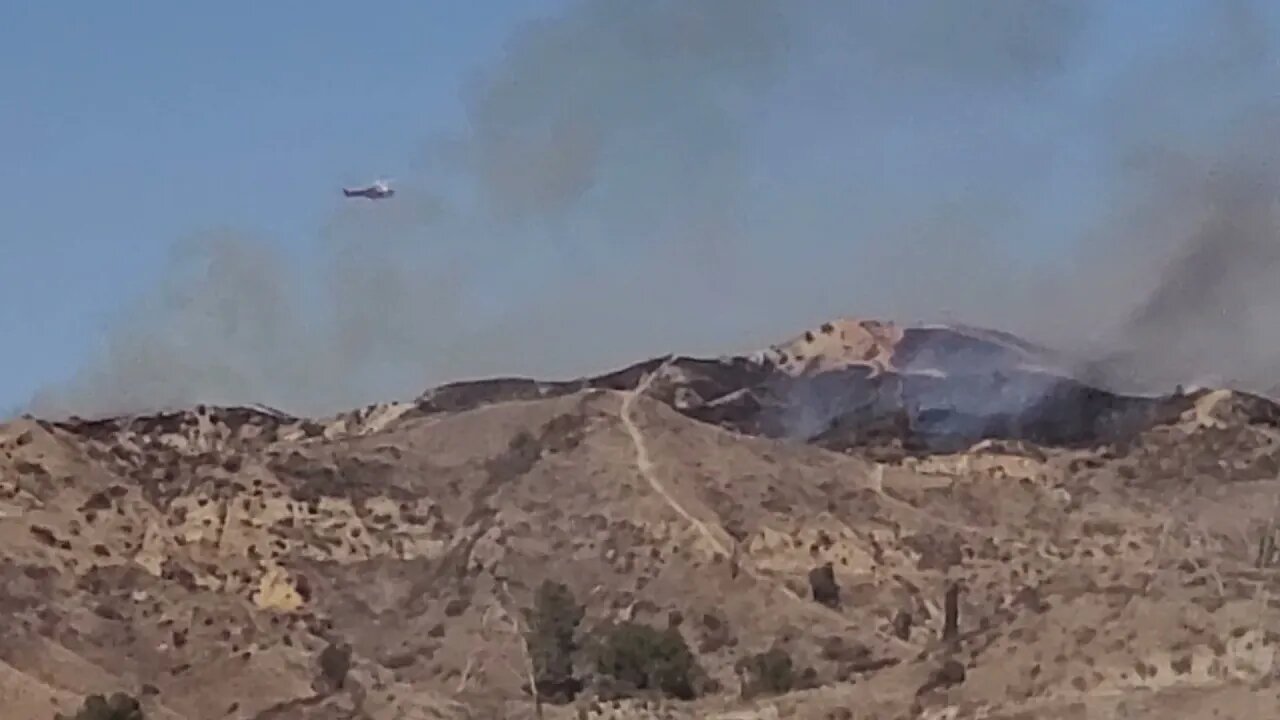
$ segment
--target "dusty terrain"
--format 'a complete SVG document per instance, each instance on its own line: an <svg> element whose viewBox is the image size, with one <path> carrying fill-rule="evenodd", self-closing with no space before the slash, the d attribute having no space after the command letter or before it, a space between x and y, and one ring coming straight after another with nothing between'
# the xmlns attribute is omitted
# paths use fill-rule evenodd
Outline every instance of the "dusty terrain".
<svg viewBox="0 0 1280 720"><path fill-rule="evenodd" d="M75 709L86 694L124 690L140 698L149 718L192 720L219 718L533 718L524 611L546 579L565 584L585 610L579 634L625 619L679 632L695 656L700 673L692 700L610 687L583 649L573 666L584 687L568 702L543 702L544 717L881 719L1262 718L1280 713L1275 667L1280 611L1276 518L1280 493L1280 409L1267 400L1222 390L1194 390L1157 398L1122 398L1073 381L1046 351L997 333L840 320L748 358L661 358L601 377L569 382L506 379L446 386L412 399L326 418L300 419L262 409L201 407L164 415L86 420L19 419L0 426L0 707L4 718L45 718ZM747 692L742 661L773 648L785 653L794 667L788 691ZM815 580L829 567L839 596L814 598ZM949 589L958 611L954 634L944 630Z"/></svg>

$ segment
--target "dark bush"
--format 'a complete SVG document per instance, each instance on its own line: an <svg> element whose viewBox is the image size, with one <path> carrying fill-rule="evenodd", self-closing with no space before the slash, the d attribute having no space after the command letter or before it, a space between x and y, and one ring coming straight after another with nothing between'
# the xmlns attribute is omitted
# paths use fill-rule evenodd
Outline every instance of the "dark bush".
<svg viewBox="0 0 1280 720"><path fill-rule="evenodd" d="M839 587L835 580L833 568L831 563L827 563L821 566L812 569L809 573L808 578L811 588L813 599L817 602L833 609L838 609L841 604Z"/></svg>
<svg viewBox="0 0 1280 720"><path fill-rule="evenodd" d="M336 645L330 642L321 652L318 659L321 676L327 687L335 691L342 688L344 684L351 665L352 648L344 643Z"/></svg>
<svg viewBox="0 0 1280 720"><path fill-rule="evenodd" d="M745 675L743 683L743 694L749 697L764 694L778 695L791 691L795 685L794 667L791 656L782 648L775 648L749 657L739 662L736 668L738 672Z"/></svg>
<svg viewBox="0 0 1280 720"><path fill-rule="evenodd" d="M125 693L116 692L109 699L97 694L88 696L84 701L80 709L75 715L68 716L58 712L55 716L55 720L144 720L145 716L137 699Z"/></svg>
<svg viewBox="0 0 1280 720"><path fill-rule="evenodd" d="M573 656L577 649L576 630L584 615L584 608L578 604L567 586L547 580L536 591L533 608L525 611L529 627L526 636L539 695L551 702L569 702L582 687L574 675Z"/></svg>
<svg viewBox="0 0 1280 720"><path fill-rule="evenodd" d="M707 613L702 616L702 625L704 632L698 648L701 653L714 653L725 647L736 643L728 624L728 620L718 613Z"/></svg>
<svg viewBox="0 0 1280 720"><path fill-rule="evenodd" d="M671 627L661 630L634 622L624 622L604 629L595 649L597 672L616 681L620 686L637 691L658 691L666 695L687 700L696 696L695 681L700 671L693 655L679 631Z"/></svg>
<svg viewBox="0 0 1280 720"><path fill-rule="evenodd" d="M909 640L913 621L913 617L910 612L904 610L900 610L894 619L893 623L895 636L904 641Z"/></svg>

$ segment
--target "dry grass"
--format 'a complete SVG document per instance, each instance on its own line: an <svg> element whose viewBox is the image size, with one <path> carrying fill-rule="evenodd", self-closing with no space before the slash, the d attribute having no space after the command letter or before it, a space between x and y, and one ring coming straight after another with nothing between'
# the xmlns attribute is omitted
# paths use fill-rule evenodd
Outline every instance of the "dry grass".
<svg viewBox="0 0 1280 720"><path fill-rule="evenodd" d="M1276 572L1254 566L1262 536L1276 534L1280 494L1267 466L1280 452L1276 430L1236 413L1231 395L1219 395L1121 448L1039 448L1022 454L989 442L964 452L887 464L795 443L745 436L685 417L660 399L671 368L654 365L633 391L583 390L536 399L486 401L463 411L424 415L408 403L318 422L207 409L164 419L63 427L23 420L0 428L0 604L7 620L0 649L0 693L24 713L70 712L86 692L122 689L142 697L151 716L178 719L277 717L530 717L530 655L519 626L520 611L542 579L563 581L587 608L584 631L619 618L679 628L707 675L709 692L691 704L648 698L605 703L585 694L574 707L543 705L546 717L805 718L925 717L946 718L1255 718L1275 713ZM741 698L737 662L777 646L812 686L778 697ZM319 653L342 641L353 647L349 678L340 689L317 684ZM830 563L841 599L830 607L811 600L810 571ZM962 583L955 640L942 638L946 589ZM922 691L949 658L964 666L964 681Z"/></svg>

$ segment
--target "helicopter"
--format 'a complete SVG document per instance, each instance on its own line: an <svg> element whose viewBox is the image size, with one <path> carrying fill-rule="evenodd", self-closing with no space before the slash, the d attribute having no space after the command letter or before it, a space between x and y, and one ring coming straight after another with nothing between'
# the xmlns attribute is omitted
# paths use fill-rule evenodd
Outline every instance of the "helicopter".
<svg viewBox="0 0 1280 720"><path fill-rule="evenodd" d="M395 194L395 190L391 188L385 180L379 179L369 186L361 188L354 189L343 187L343 195L348 198L361 197L371 200L376 200L388 198Z"/></svg>

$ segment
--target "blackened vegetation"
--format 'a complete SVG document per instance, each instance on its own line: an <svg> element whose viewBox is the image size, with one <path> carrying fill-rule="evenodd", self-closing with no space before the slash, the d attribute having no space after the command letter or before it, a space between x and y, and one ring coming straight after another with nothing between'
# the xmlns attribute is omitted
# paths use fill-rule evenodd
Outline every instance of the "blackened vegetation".
<svg viewBox="0 0 1280 720"><path fill-rule="evenodd" d="M1268 527L1264 533L1260 535L1254 563L1255 567L1262 569L1275 567L1280 560L1280 548L1277 543L1275 529Z"/></svg>
<svg viewBox="0 0 1280 720"><path fill-rule="evenodd" d="M1005 333L987 332L982 338L944 329L910 328L894 350L893 365L901 371L874 372L869 366L856 366L798 377L784 373L772 362L735 358L717 361L681 357L669 360L679 371L679 384L657 383L650 394L674 406L678 390L698 400L675 407L686 416L746 434L801 440L835 450L858 450L881 459L961 450L980 440L1024 441L1042 445L1079 448L1123 442L1152 427L1172 422L1195 403L1196 396L1180 392L1159 396L1127 396L1076 380L1064 372L1035 369L1034 362L1048 352ZM616 373L560 386L567 393L585 387L629 389L660 362L656 359ZM1280 408L1266 399L1240 394L1238 402L1251 423L1280 427Z"/></svg>
<svg viewBox="0 0 1280 720"><path fill-rule="evenodd" d="M76 417L49 424L78 436L103 442L110 441L121 432L132 432L146 436L180 434L197 430L203 415L209 422L227 427L233 441L237 440L246 445L254 444L255 440L268 442L275 440L281 427L298 422L298 418L267 408L233 407L211 407L202 405L191 411L186 410L134 416L112 417L89 420Z"/></svg>
<svg viewBox="0 0 1280 720"><path fill-rule="evenodd" d="M336 644L330 643L321 652L318 658L319 675L315 683L317 692L335 692L343 688L351 665L352 647L346 643Z"/></svg>
<svg viewBox="0 0 1280 720"><path fill-rule="evenodd" d="M683 400L677 409L689 417L747 434L803 440L835 449L871 449L896 447L898 452L917 454L955 450L982 439L1026 440L1048 445L1083 446L1112 442L1174 417L1193 401L1182 394L1150 398L1118 395L1071 379L1067 374L1035 369L1034 362L1048 352L1000 332L977 336L945 329L907 329L893 356L892 363L899 371L876 372L868 364L797 377L781 371L773 361L738 358L716 361L681 357L668 360L679 370L679 383L661 382L652 387L651 395L673 405L678 394ZM543 384L538 393L572 392L586 387L629 389L662 361L658 359L576 383Z"/></svg>
<svg viewBox="0 0 1280 720"><path fill-rule="evenodd" d="M876 657L870 648L859 642L848 643L841 636L829 636L820 643L822 658L837 665L837 679L843 682L851 680L856 676L872 673L885 668L897 665L901 660L893 657Z"/></svg>
<svg viewBox="0 0 1280 720"><path fill-rule="evenodd" d="M111 497L104 491L97 491L91 495L80 507L80 511L101 511L110 510L113 506Z"/></svg>
<svg viewBox="0 0 1280 720"><path fill-rule="evenodd" d="M973 374L938 377L897 377L890 375L856 383L861 397L857 405L835 412L828 425L809 439L829 449L842 450L896 444L909 454L957 451L984 439L1031 441L1045 446L1086 447L1125 440L1157 424L1172 422L1178 415L1191 407L1193 400L1185 396L1145 398L1121 396L1067 379L1035 372L1015 371L981 375Z"/></svg>
<svg viewBox="0 0 1280 720"><path fill-rule="evenodd" d="M658 357L637 363L617 371L586 379L582 382L582 386L587 388L625 391L634 389L642 382L645 377L655 371L665 362L672 358L666 357Z"/></svg>
<svg viewBox="0 0 1280 720"><path fill-rule="evenodd" d="M577 411L557 416L546 423L535 434L523 431L516 434L501 453L485 460L483 466L486 479L472 494L472 508L462 524L470 525L479 523L496 515L497 510L492 504L493 498L501 488L529 472L545 454L553 454L571 451L581 443L586 425L586 413L580 406Z"/></svg>
<svg viewBox="0 0 1280 720"><path fill-rule="evenodd" d="M841 604L840 589L836 582L832 564L828 563L810 570L808 578L811 589L813 600L832 609L839 609Z"/></svg>
<svg viewBox="0 0 1280 720"><path fill-rule="evenodd" d="M496 403L560 397L587 390L631 391L666 362L678 369L682 378L679 386L706 401L721 401L714 404L701 404L687 409L687 414L701 420L736 427L741 424L744 431L756 431L756 414L764 406L752 405L750 390L767 384L777 373L770 363L761 364L745 358L718 360L668 356L650 359L609 373L568 381L547 382L526 378L500 378L446 384L424 393L416 402L417 413L423 415L465 411ZM660 384L651 387L651 394L664 402L673 403L677 387ZM744 403L723 403L731 396L744 398Z"/></svg>
<svg viewBox="0 0 1280 720"><path fill-rule="evenodd" d="M515 377L447 384L423 394L407 417L463 411L495 403L566 396L589 389L631 390L666 362L680 372L651 386L649 393L691 418L745 434L796 440L839 451L856 450L876 460L893 462L905 456L959 451L980 440L1015 440L1049 446L1088 447L1129 442L1138 433L1169 422L1191 407L1197 397L1180 392L1156 397L1125 396L1073 378L1069 371L1056 369L1050 352L1006 333L942 328L906 328L891 357L892 371L874 371L868 364L798 377L783 372L774 359L658 357L598 376L551 382ZM73 420L45 425L106 442L121 432L180 433L195 431L203 418L230 428L229 447L244 449L274 439L284 426L300 426L308 436L319 433L320 427L270 409L201 407L195 411L95 420ZM284 472L306 479L305 494L331 494L346 469L314 467L290 457L282 461ZM167 487L179 460L150 453L152 466L138 476L149 499L164 505L173 491ZM1280 427L1280 406L1264 398L1238 393L1231 399L1233 414L1246 417L1249 424ZM131 471L137 459L121 457L122 470Z"/></svg>
<svg viewBox="0 0 1280 720"><path fill-rule="evenodd" d="M1259 425L1271 428L1280 428L1280 405L1264 397L1248 393L1236 391L1228 398L1218 404L1216 408L1220 413L1224 413L1240 420L1249 425Z"/></svg>
<svg viewBox="0 0 1280 720"><path fill-rule="evenodd" d="M10 560L2 560L0 564L0 616L12 618L25 611L47 607L49 597L54 594L61 578L55 570L45 566L20 564ZM1 632L12 628L0 628Z"/></svg>
<svg viewBox="0 0 1280 720"><path fill-rule="evenodd" d="M60 540L50 528L39 525L32 525L29 528L29 533L42 543L51 547L63 547L63 549L69 549L69 543Z"/></svg>
<svg viewBox="0 0 1280 720"><path fill-rule="evenodd" d="M435 388L422 395L416 402L417 411L424 414L465 411L496 403L559 397L590 389L624 391L633 390L650 374L667 362L678 367L687 379L682 385L703 398L715 398L765 382L771 374L771 368L754 363L744 358L736 358L726 362L683 357L657 357L612 372L576 380L551 382L514 377L452 383ZM654 394L668 403L671 399L671 393L655 387Z"/></svg>
<svg viewBox="0 0 1280 720"><path fill-rule="evenodd" d="M581 407L576 411L557 416L546 423L535 433L521 432L513 436L504 450L482 462L483 479L470 494L470 508L459 524L468 530L458 535L447 550L433 564L433 568L421 578L422 590L449 581L460 588L481 568L472 561L474 547L493 526L498 513L495 498L502 489L533 469L544 454L568 452L581 444L586 426L586 413ZM428 601L426 593L421 593L410 600L410 606L421 610ZM466 604L454 604L457 615L466 610Z"/></svg>
<svg viewBox="0 0 1280 720"><path fill-rule="evenodd" d="M55 716L55 720L145 720L145 716L137 699L130 695L120 692L112 694L109 698L99 694L89 695L83 702L82 706L75 714L69 716L58 712Z"/></svg>
<svg viewBox="0 0 1280 720"><path fill-rule="evenodd" d="M931 674L929 678L916 692L917 697L938 689L944 689L964 682L967 674L964 664L953 658L946 660Z"/></svg>
<svg viewBox="0 0 1280 720"><path fill-rule="evenodd" d="M495 403L560 397L590 389L631 390L666 362L679 371L651 386L649 393L689 417L745 434L800 440L835 450L858 450L880 460L960 450L979 440L1019 440L1054 446L1085 447L1121 442L1190 408L1195 398L1180 392L1158 397L1125 396L1073 378L1066 370L1037 370L1037 362L1051 358L1049 352L1004 333L960 331L942 328L907 328L893 352L890 371L875 371L869 364L796 377L782 370L775 360L740 357L716 360L685 357L658 357L598 376L551 382L513 377L454 383L435 388L419 397L409 417L464 411ZM62 423L57 427L104 441L124 430L179 433L195 429L201 413L232 428L232 447L272 439L284 424L298 425L299 419L254 408L200 408L197 412ZM1258 422L1280 428L1280 408L1265 399L1239 395L1240 410Z"/></svg>
<svg viewBox="0 0 1280 720"><path fill-rule="evenodd" d="M988 332L981 336L937 328L910 328L894 350L892 363L899 371L876 372L869 366L857 366L797 377L782 371L772 360L759 361L742 357L719 360L678 357L656 358L611 373L567 382L542 382L517 377L447 385L427 393L417 403L423 413L458 411L498 402L562 396L588 389L630 390L665 362L677 369L679 380L657 382L649 393L689 417L745 434L800 440L836 450L858 450L880 459L959 450L981 440L1017 440L1052 446L1083 447L1120 442L1153 426L1168 422L1190 407L1195 398L1180 392L1158 397L1123 396L1073 379L1064 372L1038 370L1032 363L1048 352L1003 333ZM1259 397L1247 403L1250 413L1280 427L1280 408Z"/></svg>
<svg viewBox="0 0 1280 720"><path fill-rule="evenodd" d="M425 415L444 413L461 412L496 403L563 396L580 389L583 385L579 382L551 383L524 378L496 378L484 380L450 383L428 391L417 400L416 405L419 412Z"/></svg>
<svg viewBox="0 0 1280 720"><path fill-rule="evenodd" d="M362 499L387 494L394 498L396 494L390 491L396 489L393 480L396 473L396 467L392 462L378 458L351 456L341 456L336 459L337 470L343 481L348 497Z"/></svg>
<svg viewBox="0 0 1280 720"><path fill-rule="evenodd" d="M672 364L681 379L678 384L659 383L650 390L652 396L673 405L678 388L698 398L699 402L681 410L686 415L705 422L713 422L743 432L760 434L759 414L765 407L757 393L778 375L773 365L756 363L744 358L734 358L723 360L707 360L681 357L673 360Z"/></svg>
<svg viewBox="0 0 1280 720"><path fill-rule="evenodd" d="M759 395L749 389L714 398L714 402L705 402L691 407L677 408L686 416L699 421L712 424L744 434L770 436L761 422L768 408Z"/></svg>
<svg viewBox="0 0 1280 720"><path fill-rule="evenodd" d="M312 457L295 450L283 458L274 458L268 462L268 468L280 477L289 481L289 492L292 499L299 502L314 503L325 497L359 500L384 494L394 489L393 477L395 473L395 466L384 460L351 456L345 456L330 460Z"/></svg>
<svg viewBox="0 0 1280 720"><path fill-rule="evenodd" d="M522 430L512 438L503 452L484 461L484 470L491 484L504 484L529 472L543 455L569 452L581 443L586 425L585 413L580 411L557 416L542 426L536 435Z"/></svg>
<svg viewBox="0 0 1280 720"><path fill-rule="evenodd" d="M913 616L908 610L900 610L895 616L893 623L894 632L895 636L904 641L909 641L913 622Z"/></svg>
<svg viewBox="0 0 1280 720"><path fill-rule="evenodd" d="M726 648L737 644L737 640L729 625L728 619L717 611L702 614L700 625L702 632L702 636L698 646L699 651L703 653L714 653Z"/></svg>
<svg viewBox="0 0 1280 720"><path fill-rule="evenodd" d="M942 637L945 642L953 642L957 640L958 636L959 610L959 602L960 588L958 584L952 583L946 592L944 606L944 625Z"/></svg>
<svg viewBox="0 0 1280 720"><path fill-rule="evenodd" d="M279 476L293 481L290 486L290 493L293 499L304 502L324 496L334 497L342 495L343 487L337 468L332 465L311 457L295 450L283 459L274 459L268 463L268 467Z"/></svg>
<svg viewBox="0 0 1280 720"><path fill-rule="evenodd" d="M51 475L42 465L23 460L19 460L14 463L14 469L19 475L33 478L40 483L48 482L51 477Z"/></svg>
<svg viewBox="0 0 1280 720"><path fill-rule="evenodd" d="M933 691L964 683L967 673L964 663L958 658L960 647L959 622L959 600L962 588L958 582L950 582L947 588L944 600L944 625L941 633L944 651L941 662L922 685L916 691L917 698Z"/></svg>
<svg viewBox="0 0 1280 720"><path fill-rule="evenodd" d="M902 540L903 545L918 554L917 568L921 570L945 570L963 563L963 542L953 533L935 531L906 535Z"/></svg>
<svg viewBox="0 0 1280 720"><path fill-rule="evenodd" d="M894 347L891 361L893 366L907 372L922 370L937 370L945 374L992 374L1021 364L1026 360L1042 355L1046 352L1027 344L1007 334L1000 335L997 342L947 328L905 328L901 339Z"/></svg>
<svg viewBox="0 0 1280 720"><path fill-rule="evenodd" d="M1275 448L1273 438L1277 406L1266 399L1233 393L1216 401L1209 412L1219 422L1197 427L1191 433L1177 426L1159 426L1146 430L1135 441L1104 448L1099 460L1080 459L1077 468L1089 469L1101 465L1103 461L1123 460L1119 474L1125 478L1127 487L1161 492L1171 486L1183 486L1189 483L1223 483L1273 480L1280 472L1280 451Z"/></svg>

